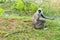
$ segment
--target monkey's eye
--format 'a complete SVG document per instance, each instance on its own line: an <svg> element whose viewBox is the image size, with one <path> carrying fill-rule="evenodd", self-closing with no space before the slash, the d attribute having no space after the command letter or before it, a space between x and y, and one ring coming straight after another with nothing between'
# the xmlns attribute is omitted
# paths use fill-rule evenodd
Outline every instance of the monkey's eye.
<svg viewBox="0 0 60 40"><path fill-rule="evenodd" d="M41 10L38 10L39 13L41 13Z"/></svg>

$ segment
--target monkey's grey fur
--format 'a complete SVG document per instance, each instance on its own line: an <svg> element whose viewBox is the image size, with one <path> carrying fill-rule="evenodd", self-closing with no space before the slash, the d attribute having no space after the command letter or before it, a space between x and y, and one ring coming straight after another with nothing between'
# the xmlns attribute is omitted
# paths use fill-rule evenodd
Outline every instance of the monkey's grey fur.
<svg viewBox="0 0 60 40"><path fill-rule="evenodd" d="M44 20L39 19L42 17L42 18L49 19L49 18L44 15L43 16L43 12L41 8L39 8L33 16L32 19L32 23L35 29L36 27L37 29L40 28L45 28L45 25L46 21Z"/></svg>
<svg viewBox="0 0 60 40"><path fill-rule="evenodd" d="M45 22L47 21L43 20L39 20L39 22L38 20L36 24L34 24L34 28L37 29L44 29L45 27Z"/></svg>

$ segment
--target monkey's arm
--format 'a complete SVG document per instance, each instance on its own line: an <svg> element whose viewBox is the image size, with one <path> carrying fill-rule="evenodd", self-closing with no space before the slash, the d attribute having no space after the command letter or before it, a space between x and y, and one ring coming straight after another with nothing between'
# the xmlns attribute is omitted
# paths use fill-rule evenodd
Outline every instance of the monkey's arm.
<svg viewBox="0 0 60 40"><path fill-rule="evenodd" d="M42 14L41 15L42 17L46 19L54 20L54 18L50 18Z"/></svg>
<svg viewBox="0 0 60 40"><path fill-rule="evenodd" d="M50 19L49 18L42 14L41 15L42 17L46 19Z"/></svg>

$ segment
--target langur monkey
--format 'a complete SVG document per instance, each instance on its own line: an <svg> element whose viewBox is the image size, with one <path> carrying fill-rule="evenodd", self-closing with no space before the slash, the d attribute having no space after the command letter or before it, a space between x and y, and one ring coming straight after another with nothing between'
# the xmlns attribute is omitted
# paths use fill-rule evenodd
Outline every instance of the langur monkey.
<svg viewBox="0 0 60 40"><path fill-rule="evenodd" d="M43 13L42 8L39 8L36 12L36 14L35 12L32 18L32 23L34 27L34 28L39 29L41 28L45 28L45 25L46 21L44 20L39 19L42 18L40 17L47 19L51 19L49 17L45 16ZM50 20L53 20L53 17L52 19Z"/></svg>

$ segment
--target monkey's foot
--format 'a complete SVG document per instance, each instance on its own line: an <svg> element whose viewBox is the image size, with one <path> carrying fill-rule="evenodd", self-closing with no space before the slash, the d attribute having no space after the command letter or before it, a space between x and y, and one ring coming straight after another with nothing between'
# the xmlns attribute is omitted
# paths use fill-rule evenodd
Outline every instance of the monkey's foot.
<svg viewBox="0 0 60 40"><path fill-rule="evenodd" d="M49 28L44 28L44 30L47 30Z"/></svg>

